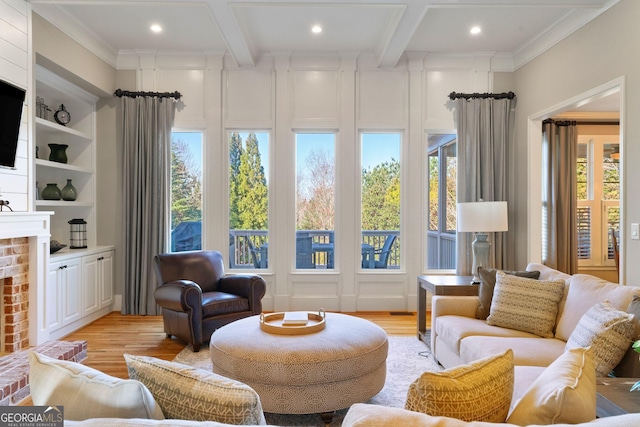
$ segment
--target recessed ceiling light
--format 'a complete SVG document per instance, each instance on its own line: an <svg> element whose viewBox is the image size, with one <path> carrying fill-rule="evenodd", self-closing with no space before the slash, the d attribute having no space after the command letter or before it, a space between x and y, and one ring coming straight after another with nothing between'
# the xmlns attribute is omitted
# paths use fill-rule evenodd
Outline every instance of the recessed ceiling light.
<svg viewBox="0 0 640 427"><path fill-rule="evenodd" d="M162 31L162 27L158 24L152 24L150 28L151 31L155 33L158 33Z"/></svg>
<svg viewBox="0 0 640 427"><path fill-rule="evenodd" d="M480 33L481 33L482 30L481 27L477 26L473 26L470 30L470 32L472 35L476 35Z"/></svg>
<svg viewBox="0 0 640 427"><path fill-rule="evenodd" d="M322 27L319 25L314 25L311 30L313 33L318 34L322 32Z"/></svg>

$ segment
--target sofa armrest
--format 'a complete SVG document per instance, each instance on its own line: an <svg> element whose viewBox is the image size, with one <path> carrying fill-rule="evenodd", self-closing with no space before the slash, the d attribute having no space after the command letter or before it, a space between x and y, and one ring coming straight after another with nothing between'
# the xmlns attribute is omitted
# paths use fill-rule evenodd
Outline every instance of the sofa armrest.
<svg viewBox="0 0 640 427"><path fill-rule="evenodd" d="M475 318L477 309L479 307L480 301L479 297L475 296L456 296L434 295L431 301L431 328L430 347L433 351L435 348L437 318L440 316L449 315L454 315Z"/></svg>
<svg viewBox="0 0 640 427"><path fill-rule="evenodd" d="M154 296L157 304L164 309L180 312L190 311L195 307L202 307L202 291L199 285L192 281L188 280L177 280L165 283L155 289Z"/></svg>

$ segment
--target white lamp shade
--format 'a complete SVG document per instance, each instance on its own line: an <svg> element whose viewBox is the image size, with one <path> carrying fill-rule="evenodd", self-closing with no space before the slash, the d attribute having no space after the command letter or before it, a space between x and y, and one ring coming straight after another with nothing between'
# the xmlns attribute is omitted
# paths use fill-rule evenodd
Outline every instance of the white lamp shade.
<svg viewBox="0 0 640 427"><path fill-rule="evenodd" d="M508 231L508 213L506 201L485 201L481 202L457 203L457 231L462 232L481 232L479 233Z"/></svg>

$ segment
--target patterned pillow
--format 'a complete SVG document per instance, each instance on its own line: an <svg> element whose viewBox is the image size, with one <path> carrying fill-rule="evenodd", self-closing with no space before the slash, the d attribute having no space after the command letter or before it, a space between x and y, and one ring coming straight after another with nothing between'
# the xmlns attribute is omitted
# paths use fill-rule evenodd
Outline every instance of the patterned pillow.
<svg viewBox="0 0 640 427"><path fill-rule="evenodd" d="M138 380L147 386L162 409L166 418L200 421L214 421L231 424L266 424L259 396L252 388L245 384L210 372L180 364L146 356L137 356L125 354L129 377Z"/></svg>
<svg viewBox="0 0 640 427"><path fill-rule="evenodd" d="M504 422L508 414L512 396L514 383L513 351L510 349L501 354L484 358L470 364L438 372L426 372L410 385L405 405L405 409L423 413L434 416L446 416L468 421Z"/></svg>
<svg viewBox="0 0 640 427"><path fill-rule="evenodd" d="M478 271L481 281L479 285L479 295L480 303L476 313L476 318L483 320L486 320L490 312L491 303L493 298L494 290L496 282L496 272L499 270L480 267L479 266ZM540 271L512 271L502 270L507 274L534 279L538 279L540 275Z"/></svg>
<svg viewBox="0 0 640 427"><path fill-rule="evenodd" d="M40 406L59 405L64 406L64 414L65 420L84 420L92 418L141 418L160 419L164 418L162 410L148 389L138 381L122 379L110 376L90 367L75 362L60 360L32 351L28 354L29 362L29 382L31 397L34 405Z"/></svg>
<svg viewBox="0 0 640 427"><path fill-rule="evenodd" d="M596 414L596 385L595 366L592 351L587 348L577 348L566 351L546 368L515 405L507 420L510 424L523 425L573 424L584 423L595 419Z"/></svg>
<svg viewBox="0 0 640 427"><path fill-rule="evenodd" d="M615 309L608 300L593 306L583 315L567 341L566 350L578 347L591 347L596 365L596 372L599 377L607 376L615 366L619 363L631 344L635 331L633 320L634 315Z"/></svg>
<svg viewBox="0 0 640 427"><path fill-rule="evenodd" d="M553 337L553 329L555 325L559 302L563 298L565 281L544 281L508 275L499 270L496 274L496 285L489 315L486 320L488 324L521 331L529 332L536 335L547 338Z"/></svg>

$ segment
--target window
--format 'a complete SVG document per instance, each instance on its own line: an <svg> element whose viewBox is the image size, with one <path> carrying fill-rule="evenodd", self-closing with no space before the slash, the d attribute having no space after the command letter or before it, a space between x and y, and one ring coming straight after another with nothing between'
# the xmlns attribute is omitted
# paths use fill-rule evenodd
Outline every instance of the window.
<svg viewBox="0 0 640 427"><path fill-rule="evenodd" d="M296 269L335 269L334 257L335 249L334 245L335 203L335 135L331 133L297 133L296 139Z"/></svg>
<svg viewBox="0 0 640 427"><path fill-rule="evenodd" d="M428 168L427 172L428 180L427 184L428 192L427 269L432 270L444 269L451 270L456 268L456 179L457 173L456 134L433 134L428 136Z"/></svg>
<svg viewBox="0 0 640 427"><path fill-rule="evenodd" d="M400 158L401 144L401 133L362 133L361 138L361 164L362 168L361 187L362 204L361 209L361 228L362 232L361 251L362 255L361 264L361 269L395 269L400 268L400 216L401 170Z"/></svg>
<svg viewBox="0 0 640 427"><path fill-rule="evenodd" d="M578 150L576 166L577 172L577 214L578 258L579 266L611 266L615 265L611 234L612 229L617 233L619 229L620 212L619 208L620 180L620 171L619 158L614 154L619 152L619 136L585 136L578 137Z"/></svg>
<svg viewBox="0 0 640 427"><path fill-rule="evenodd" d="M264 269L268 268L268 205L269 201L268 182L269 132L239 131L228 132L229 153L229 268L247 268Z"/></svg>
<svg viewBox="0 0 640 427"><path fill-rule="evenodd" d="M171 168L170 177L171 181L170 238L171 252L177 252L193 250L200 250L202 246L202 166L203 132L172 132L171 157Z"/></svg>

